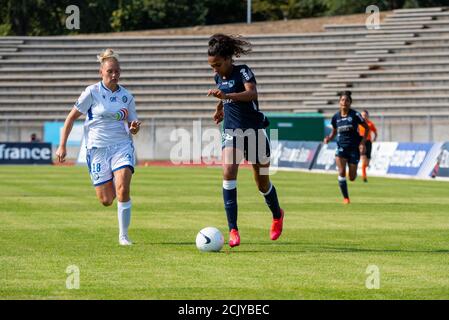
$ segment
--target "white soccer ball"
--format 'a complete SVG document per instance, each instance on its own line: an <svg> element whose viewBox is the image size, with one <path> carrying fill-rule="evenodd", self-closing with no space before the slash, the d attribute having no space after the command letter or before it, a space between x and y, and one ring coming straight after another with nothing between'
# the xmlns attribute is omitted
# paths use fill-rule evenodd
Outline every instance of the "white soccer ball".
<svg viewBox="0 0 449 320"><path fill-rule="evenodd" d="M221 250L224 244L224 238L221 232L217 228L213 227L207 227L199 231L196 238L196 245L199 250L205 252L217 252Z"/></svg>

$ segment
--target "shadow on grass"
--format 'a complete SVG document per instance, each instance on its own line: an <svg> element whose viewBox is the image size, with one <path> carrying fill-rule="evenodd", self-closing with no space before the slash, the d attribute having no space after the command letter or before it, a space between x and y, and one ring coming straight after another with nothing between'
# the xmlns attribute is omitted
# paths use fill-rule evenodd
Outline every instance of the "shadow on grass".
<svg viewBox="0 0 449 320"><path fill-rule="evenodd" d="M439 249L419 250L405 249L369 248L365 248L345 246L341 246L311 245L298 242L290 242L284 243L280 242L276 243L262 242L247 242L235 248L229 248L225 242L222 252L227 253L294 253L364 253L417 253L421 254L425 253L438 254L449 254L449 249ZM147 242L142 244L149 245L172 246L190 246L195 247L195 243L189 242ZM244 247L250 247L247 251ZM255 246L264 248L254 248L254 246Z"/></svg>

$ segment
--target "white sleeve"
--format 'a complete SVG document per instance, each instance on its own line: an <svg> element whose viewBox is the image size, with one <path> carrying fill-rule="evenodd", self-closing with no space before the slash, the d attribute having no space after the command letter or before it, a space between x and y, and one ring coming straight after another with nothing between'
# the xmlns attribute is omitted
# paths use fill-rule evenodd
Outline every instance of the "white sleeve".
<svg viewBox="0 0 449 320"><path fill-rule="evenodd" d="M128 122L132 122L133 121L138 120L136 109L136 107L134 97L131 97L131 100L129 104L128 105Z"/></svg>
<svg viewBox="0 0 449 320"><path fill-rule="evenodd" d="M93 100L91 92L89 88L86 88L80 96L75 104L75 108L80 112L84 114L86 114L91 106L93 105Z"/></svg>

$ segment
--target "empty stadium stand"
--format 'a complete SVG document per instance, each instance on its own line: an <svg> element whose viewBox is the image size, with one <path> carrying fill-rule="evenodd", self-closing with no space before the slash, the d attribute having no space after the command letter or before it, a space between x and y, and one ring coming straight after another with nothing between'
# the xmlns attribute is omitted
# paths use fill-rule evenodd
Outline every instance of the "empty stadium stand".
<svg viewBox="0 0 449 320"><path fill-rule="evenodd" d="M398 139L402 133L395 134L391 129L398 118L399 124L406 118L418 126L435 120L435 131L430 132L424 127L424 136L411 133L412 140L449 139L449 133L444 129L449 123L449 11L445 8L397 10L387 16L378 29L368 30L365 25L325 25L325 33L254 35L246 37L253 43L253 54L238 59L237 63L247 63L252 67L257 77L261 109L268 112L320 112L329 117L338 109L337 91L350 89L353 93L354 108L368 108L381 129L382 140ZM122 77L121 81L136 97L139 115L142 120L157 119L176 121L187 119L203 119L209 121L216 102L206 96L207 89L214 86L212 69L207 65L207 36L153 36L149 37L97 36L58 36L54 37L0 37L0 122L37 124L46 121L63 120L81 92L86 86L99 80L96 54L108 47L114 48L121 55Z"/></svg>

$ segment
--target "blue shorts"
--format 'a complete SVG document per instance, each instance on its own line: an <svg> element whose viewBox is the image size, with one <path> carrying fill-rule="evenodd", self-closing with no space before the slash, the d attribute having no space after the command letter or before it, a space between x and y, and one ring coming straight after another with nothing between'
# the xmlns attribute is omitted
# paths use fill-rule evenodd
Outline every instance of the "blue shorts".
<svg viewBox="0 0 449 320"><path fill-rule="evenodd" d="M271 149L270 142L266 133L265 129L226 129L222 136L222 148L232 148L236 150L239 150L242 156L234 155L233 163L239 163L244 159L254 164L266 164L270 162Z"/></svg>
<svg viewBox="0 0 449 320"><path fill-rule="evenodd" d="M345 159L351 164L358 164L360 159L360 152L358 148L350 147L352 148L342 147L338 146L336 152L335 156L338 157Z"/></svg>

